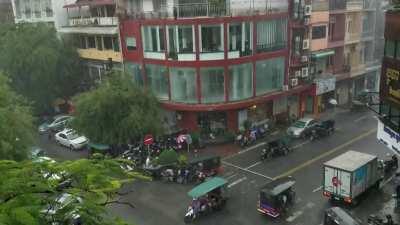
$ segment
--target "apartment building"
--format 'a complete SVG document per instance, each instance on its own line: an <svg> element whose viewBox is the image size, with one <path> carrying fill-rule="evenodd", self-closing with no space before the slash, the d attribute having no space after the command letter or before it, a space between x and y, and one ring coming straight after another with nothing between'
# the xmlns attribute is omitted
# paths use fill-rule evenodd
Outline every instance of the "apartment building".
<svg viewBox="0 0 400 225"><path fill-rule="evenodd" d="M58 29L61 25L65 23L67 16L63 8L65 1L73 1L71 0L11 0L15 23L22 23L20 22L29 23L36 23L40 22L44 23L48 23Z"/></svg>
<svg viewBox="0 0 400 225"><path fill-rule="evenodd" d="M87 68L88 82L100 82L106 71L112 69L122 69L122 55L120 49L119 26L119 19L116 14L116 2L113 0L76 0L71 3L63 5L63 10L67 18L57 31L65 38L71 40L75 43L79 54Z"/></svg>
<svg viewBox="0 0 400 225"><path fill-rule="evenodd" d="M138 84L153 91L160 100L165 111L165 123L187 129L217 132L221 130L238 130L246 120L261 123L271 118L282 119L289 115L300 116L313 111L313 98L307 105L308 96L313 96L313 85L309 82L303 82L308 75L306 70L303 77L289 76L289 58L292 42L291 31L293 3L280 0L222 0L214 1L208 0L194 1L182 0L176 1L127 0L120 2L118 10L121 14L121 47L123 54L125 72L131 75ZM296 2L297 12L303 11L304 4ZM297 15L297 26L301 26L299 21L303 19L303 15ZM298 69L304 65L299 61ZM297 38L303 39L303 34Z"/></svg>
<svg viewBox="0 0 400 225"><path fill-rule="evenodd" d="M0 0L0 24L3 23L13 23L14 21L14 19L12 7L11 0Z"/></svg>

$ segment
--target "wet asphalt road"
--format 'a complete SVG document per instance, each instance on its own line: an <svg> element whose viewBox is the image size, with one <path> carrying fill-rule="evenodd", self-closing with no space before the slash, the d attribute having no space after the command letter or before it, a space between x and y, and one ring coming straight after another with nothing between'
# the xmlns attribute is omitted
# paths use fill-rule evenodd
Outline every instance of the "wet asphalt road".
<svg viewBox="0 0 400 225"><path fill-rule="evenodd" d="M250 147L223 159L224 172L221 176L226 178L229 182L229 191L231 196L227 203L227 207L221 211L200 219L194 224L219 225L257 225L266 224L317 225L321 224L324 210L332 205L322 195L321 187L322 179L322 163L350 149L363 152L375 154L381 157L385 157L387 153L392 153L385 146L377 142L376 135L377 120L371 112L355 113L345 111L336 113L335 117L337 130L332 136L310 142L306 140L298 140L293 143L295 150L289 156L273 159L263 162L259 160L261 151L260 147ZM176 225L183 224L183 218L186 209L191 199L185 194L194 186L155 181L151 182L136 182L125 187L125 189L133 192L125 196L123 200L131 202L137 207L133 209L123 205L115 205L111 207L111 212L139 225ZM275 220L259 214L256 209L258 191L262 185L276 178L290 175L297 179L296 192L297 200L295 206L283 217ZM347 209L358 219L365 221L370 213L389 212L393 212L393 202L391 196L393 188L391 182L387 182L382 191L370 193L357 207ZM48 141L46 137L41 137L39 145L48 151L49 155L57 159L70 160L88 156L85 152L73 152L63 147L54 145L53 141Z"/></svg>

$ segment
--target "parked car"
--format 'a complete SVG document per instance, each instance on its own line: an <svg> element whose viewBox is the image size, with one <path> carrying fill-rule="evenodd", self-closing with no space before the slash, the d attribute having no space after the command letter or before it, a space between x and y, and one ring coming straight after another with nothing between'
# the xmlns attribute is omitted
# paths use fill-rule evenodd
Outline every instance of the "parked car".
<svg viewBox="0 0 400 225"><path fill-rule="evenodd" d="M287 133L288 135L296 138L303 137L304 137L306 131L317 125L317 121L315 119L311 118L302 118L294 123L287 129Z"/></svg>
<svg viewBox="0 0 400 225"><path fill-rule="evenodd" d="M67 123L73 119L73 117L68 115L59 115L54 117L49 121L42 123L38 128L39 133L42 134L46 133L49 131L58 132L64 129Z"/></svg>
<svg viewBox="0 0 400 225"><path fill-rule="evenodd" d="M82 203L82 199L79 197L74 196L68 193L62 193L62 194L58 196L55 200L53 204L49 204L45 209L41 210L41 212L44 216L44 218L50 221L56 216L58 221L51 223L57 225L61 224L76 225L81 225L82 223L81 217L75 209L69 207L73 207L74 204Z"/></svg>
<svg viewBox="0 0 400 225"><path fill-rule="evenodd" d="M41 147L34 146L32 148L31 146L30 153L30 159L35 160L41 157L42 157L46 156L45 151L40 148Z"/></svg>
<svg viewBox="0 0 400 225"><path fill-rule="evenodd" d="M55 141L61 145L68 147L72 150L77 150L81 149L87 145L89 141L86 137L78 134L75 130L71 129L66 129L62 131L55 134Z"/></svg>

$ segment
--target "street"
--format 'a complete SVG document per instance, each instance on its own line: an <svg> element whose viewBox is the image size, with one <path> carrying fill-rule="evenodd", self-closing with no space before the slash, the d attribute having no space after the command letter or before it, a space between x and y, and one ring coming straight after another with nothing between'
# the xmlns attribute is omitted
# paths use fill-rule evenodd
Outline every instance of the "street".
<svg viewBox="0 0 400 225"><path fill-rule="evenodd" d="M254 225L265 224L318 225L322 222L324 210L332 205L327 200L322 194L322 164L326 161L349 150L354 150L377 155L382 158L392 152L376 140L376 132L377 120L371 112L361 112L357 113L346 111L335 114L337 129L333 135L310 142L306 140L297 140L293 145L295 150L288 156L270 159L263 162L260 161L261 143L224 157L222 162L225 171L220 175L229 181L228 187L230 194L230 198L227 203L227 207L221 211L211 214L196 221L195 224L219 225L224 224L235 225L250 224ZM183 224L183 218L187 207L191 200L186 194L193 186L158 181L148 182L139 181L124 187L124 191L132 191L123 197L123 201L128 201L136 205L134 209L124 205L113 205L110 210L116 215L140 225L172 225ZM297 200L294 207L281 218L275 220L260 214L256 209L259 188L264 184L278 178L292 175L297 181L295 188ZM392 188L390 180L379 192L371 192L357 207L351 208L347 207L356 218L365 222L369 214L378 213L383 209L390 213L393 203L391 198ZM46 138L42 137L39 145L48 151L49 155L57 159L73 159L86 156L85 152L72 152L65 148L50 143Z"/></svg>

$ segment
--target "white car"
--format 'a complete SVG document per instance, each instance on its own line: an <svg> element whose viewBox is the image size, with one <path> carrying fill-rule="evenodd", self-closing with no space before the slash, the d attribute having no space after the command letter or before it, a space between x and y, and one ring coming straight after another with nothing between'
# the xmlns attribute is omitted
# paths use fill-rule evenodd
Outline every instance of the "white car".
<svg viewBox="0 0 400 225"><path fill-rule="evenodd" d="M55 141L61 145L68 147L72 150L78 150L82 148L88 144L89 140L84 136L80 135L75 131L72 129L66 129L62 131L55 134Z"/></svg>
<svg viewBox="0 0 400 225"><path fill-rule="evenodd" d="M288 135L296 138L303 137L304 133L309 129L316 125L317 125L317 121L315 119L311 118L303 118L299 120L298 120L287 129L287 133Z"/></svg>

